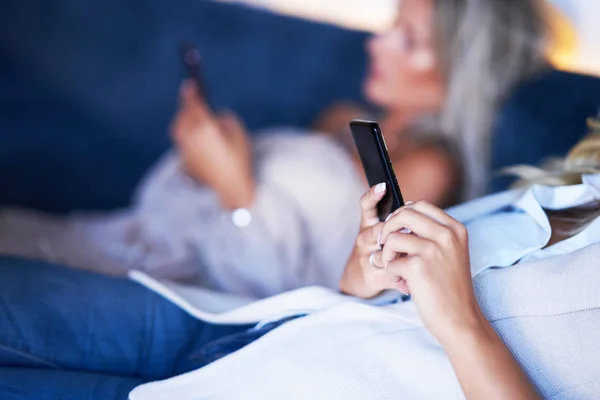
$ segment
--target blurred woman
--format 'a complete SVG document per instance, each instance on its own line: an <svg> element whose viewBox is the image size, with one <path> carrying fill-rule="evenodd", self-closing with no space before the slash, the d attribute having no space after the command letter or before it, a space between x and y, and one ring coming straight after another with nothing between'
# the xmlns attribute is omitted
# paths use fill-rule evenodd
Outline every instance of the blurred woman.
<svg viewBox="0 0 600 400"><path fill-rule="evenodd" d="M260 297L311 284L335 287L359 226L360 214L357 201L367 184L347 132L338 134L357 113L340 107L322 118L317 125L334 133L309 135L288 130L274 130L251 146L242 124L232 114L214 115L189 81L181 89L181 105L171 127L176 149L154 168L139 188L134 208L109 215L76 214L64 219L22 211L7 210L0 214L0 251L118 275L137 268L158 277L196 282L215 289ZM489 137L494 116L501 101L521 81L544 68L547 38L543 0L525 0L517 2L452 0L402 0L397 22L388 32L369 41L371 68L364 85L367 98L386 110L382 124L404 199L426 200L441 207L455 202L461 194L464 180L471 195L482 193L486 178Z"/></svg>
<svg viewBox="0 0 600 400"><path fill-rule="evenodd" d="M552 12L544 0L528 0L516 2L452 0L402 0L395 26L387 32L372 39L367 46L371 66L364 84L365 97L384 111L380 118L390 151L394 153L396 173L407 198L427 200L440 206L451 204L461 195L471 198L485 193L488 172L490 134L499 107L516 86L549 66L547 55L555 43L550 30ZM326 131L347 134L347 120L365 114L365 110L343 104L333 106L316 123ZM422 136L423 129L441 133L443 137L434 138L435 145L431 145L431 135ZM459 170L448 158L459 157L464 170Z"/></svg>

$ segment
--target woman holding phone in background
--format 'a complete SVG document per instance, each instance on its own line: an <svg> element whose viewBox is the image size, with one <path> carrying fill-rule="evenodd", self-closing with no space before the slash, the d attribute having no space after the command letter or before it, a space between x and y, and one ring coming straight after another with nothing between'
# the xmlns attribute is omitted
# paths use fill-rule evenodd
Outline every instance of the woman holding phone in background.
<svg viewBox="0 0 600 400"><path fill-rule="evenodd" d="M135 208L110 215L74 215L64 220L22 211L0 213L0 249L2 253L38 258L87 269L121 275L132 269L140 269L154 276L200 283L214 289L260 297L312 284L335 287L359 226L360 212L356 201L366 186L359 162L338 122L342 121L345 130L350 119L362 116L340 106L325 114L317 125L330 133L310 135L278 129L250 144L242 123L232 114L213 114L192 82L184 82L181 89L181 104L171 127L176 150L159 163L139 188ZM521 81L545 68L548 37L543 0L524 0L517 2L451 0L402 0L397 22L389 31L369 41L370 71L365 81L365 94L370 101L387 111L381 123L402 192L407 200L427 200L442 207L456 201L462 192L463 181L470 195L481 194L485 184L489 134L495 114L504 97ZM422 134L434 131L434 138Z"/></svg>

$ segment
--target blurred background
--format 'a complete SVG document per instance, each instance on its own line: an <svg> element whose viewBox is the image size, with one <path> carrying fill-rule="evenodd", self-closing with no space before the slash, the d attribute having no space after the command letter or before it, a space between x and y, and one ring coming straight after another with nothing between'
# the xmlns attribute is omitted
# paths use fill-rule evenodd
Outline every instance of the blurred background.
<svg viewBox="0 0 600 400"><path fill-rule="evenodd" d="M278 13L327 22L350 28L374 32L381 31L393 21L398 0L239 0L237 1L268 9ZM598 21L600 17L600 2L596 0L551 0L552 4L561 12L564 19L562 35L564 41L572 41L576 35L579 41L576 49L572 49L564 61L565 67L574 70L600 74L600 25ZM228 3L236 0L220 0Z"/></svg>
<svg viewBox="0 0 600 400"><path fill-rule="evenodd" d="M243 0L243 4L228 0L129 1L109 0L94 2L79 0L3 0L0 15L0 188L0 206L10 204L63 213L75 209L113 209L130 204L135 187L150 167L171 145L167 129L176 109L179 84L185 76L179 51L183 41L193 41L201 52L209 101L213 108L235 110L253 134L268 126L287 125L307 127L326 106L338 100L364 102L361 87L367 63L363 42L374 32L384 30L395 17L396 0ZM553 57L556 66L565 69L600 75L600 2L596 0L554 0L556 25L561 42Z"/></svg>

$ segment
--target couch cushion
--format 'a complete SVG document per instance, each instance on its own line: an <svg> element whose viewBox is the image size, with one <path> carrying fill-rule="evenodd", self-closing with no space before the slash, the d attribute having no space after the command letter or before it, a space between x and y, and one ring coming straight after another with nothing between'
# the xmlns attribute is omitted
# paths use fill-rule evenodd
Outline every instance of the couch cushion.
<svg viewBox="0 0 600 400"><path fill-rule="evenodd" d="M491 161L492 171L496 172L505 167L520 164L538 165L548 157L563 156L587 133L586 122L587 118L594 116L600 111L600 78L559 71L550 71L523 85L511 96L500 113L492 139L492 154ZM494 192L506 189L515 179L496 175L492 179L489 190Z"/></svg>
<svg viewBox="0 0 600 400"><path fill-rule="evenodd" d="M31 0L8 0L0 14L0 53L6 62L0 66L0 177L0 204L15 204L58 212L74 209L104 209L126 206L136 184L147 169L169 145L167 126L175 109L177 90L184 73L179 56L179 47L185 39L195 42L203 55L206 81L211 104L217 109L226 108L235 110L253 131L269 125L287 124L301 126L309 124L320 110L336 98L360 100L360 86L365 67L364 41L367 34L276 15L238 5L199 0L124 2L117 0L86 2Z"/></svg>

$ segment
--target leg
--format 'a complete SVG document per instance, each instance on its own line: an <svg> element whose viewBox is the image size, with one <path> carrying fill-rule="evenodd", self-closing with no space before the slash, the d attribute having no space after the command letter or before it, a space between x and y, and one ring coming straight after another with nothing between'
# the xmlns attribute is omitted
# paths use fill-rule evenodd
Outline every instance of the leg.
<svg viewBox="0 0 600 400"><path fill-rule="evenodd" d="M4 368L0 367L0 398L4 400L53 400L57 399L66 400L127 400L129 392L144 382L138 379L117 377L92 373L62 371L54 370Z"/></svg>
<svg viewBox="0 0 600 400"><path fill-rule="evenodd" d="M132 281L30 261L0 258L0 366L12 366L28 368L49 368L92 372L150 379L163 379L199 367L190 361L190 356L205 343L220 337L244 330L247 326L214 326L195 319L161 297Z"/></svg>

